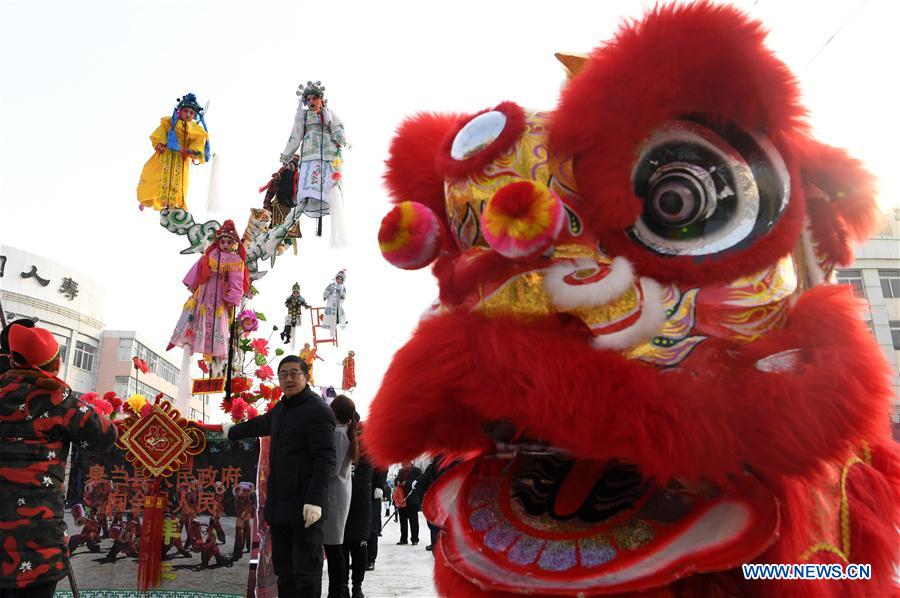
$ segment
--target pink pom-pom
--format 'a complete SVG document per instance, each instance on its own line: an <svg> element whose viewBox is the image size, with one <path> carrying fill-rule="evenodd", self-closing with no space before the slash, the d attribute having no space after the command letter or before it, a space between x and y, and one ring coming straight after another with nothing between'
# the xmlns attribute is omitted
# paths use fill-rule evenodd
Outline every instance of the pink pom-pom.
<svg viewBox="0 0 900 598"><path fill-rule="evenodd" d="M249 405L247 409L247 418L250 419L254 418L258 416L258 411L253 405Z"/></svg>
<svg viewBox="0 0 900 598"><path fill-rule="evenodd" d="M387 261L398 268L410 270L424 268L437 258L442 246L442 236L441 227L437 217L431 209L417 202L405 201L396 205L383 219L378 234L378 239L381 251Z"/></svg>
<svg viewBox="0 0 900 598"><path fill-rule="evenodd" d="M546 186L530 181L519 181L502 186L490 199L484 209L481 218L483 236L493 250L508 258L522 258L535 256L549 248L561 230L565 219L564 209L561 200Z"/></svg>

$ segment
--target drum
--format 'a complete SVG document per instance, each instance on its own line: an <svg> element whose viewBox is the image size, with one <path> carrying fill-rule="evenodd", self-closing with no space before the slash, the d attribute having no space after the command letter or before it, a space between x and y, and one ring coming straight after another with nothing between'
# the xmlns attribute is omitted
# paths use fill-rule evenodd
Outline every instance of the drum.
<svg viewBox="0 0 900 598"><path fill-rule="evenodd" d="M118 540L121 536L122 530L121 526L116 525L109 528L109 537L114 540Z"/></svg>

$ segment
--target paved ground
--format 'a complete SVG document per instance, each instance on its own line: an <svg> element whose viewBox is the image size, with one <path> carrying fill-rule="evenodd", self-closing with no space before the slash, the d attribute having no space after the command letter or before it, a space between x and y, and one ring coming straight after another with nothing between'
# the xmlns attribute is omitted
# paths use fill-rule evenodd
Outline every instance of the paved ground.
<svg viewBox="0 0 900 598"><path fill-rule="evenodd" d="M375 571L367 572L363 587L364 593L369 598L403 597L408 598L428 598L437 596L432 581L433 559L430 552L426 551L425 547L429 542L429 533L424 517L420 514L420 541L417 546L407 545L400 546L396 545L400 535L399 523L392 521L384 528L383 536L379 540L379 548ZM323 580L323 597L327 590L327 573Z"/></svg>
<svg viewBox="0 0 900 598"><path fill-rule="evenodd" d="M113 540L108 538L100 541L101 552L91 552L85 544L77 548L71 556L76 582L80 590L113 588L130 589L135 588L137 573L137 558L119 554L115 563L101 562L113 545ZM190 557L176 555L176 550L171 550L167 562L171 564L171 571L177 575L177 582L167 582L179 588L245 594L249 569L249 554L245 553L232 567L215 567L215 560L211 561L213 570L195 570L202 560L199 554L194 554ZM231 555L234 541L234 517L222 517L222 524L226 537L226 543L219 547L222 554ZM81 529L74 524L68 511L65 516L70 535L76 533ZM70 590L68 579L64 578L57 586L57 590ZM215 588L209 588L211 579L215 580ZM201 516L200 520L205 524L207 517Z"/></svg>
<svg viewBox="0 0 900 598"><path fill-rule="evenodd" d="M392 520L387 524L379 541L379 551L375 570L366 573L363 589L368 598L402 597L407 598L430 598L436 596L432 581L433 556L424 548L429 542L429 533L424 518L420 512L420 541L417 546L396 544L399 540L399 523ZM84 545L75 550L71 558L80 590L108 588L130 589L135 587L138 559L121 555L115 564L99 562L109 551L113 542L110 538L101 541L101 552L92 553ZM223 567L202 571L193 570L200 562L200 555L189 557L175 556L172 550L173 557L168 561L177 577L177 587L212 592L244 594L248 573L248 554L230 568ZM228 543L219 547L223 554L230 554L234 539L234 519L226 517L222 521ZM70 533L77 533L80 528L76 527L67 512L66 517ZM323 597L327 594L327 564L323 574ZM68 580L63 579L56 588L61 591L69 590Z"/></svg>

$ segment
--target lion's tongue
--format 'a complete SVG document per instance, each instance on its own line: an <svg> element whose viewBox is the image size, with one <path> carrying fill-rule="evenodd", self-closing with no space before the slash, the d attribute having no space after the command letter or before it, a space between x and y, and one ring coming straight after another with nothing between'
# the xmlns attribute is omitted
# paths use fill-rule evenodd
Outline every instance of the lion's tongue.
<svg viewBox="0 0 900 598"><path fill-rule="evenodd" d="M567 474L559 491L554 504L554 512L561 517L567 517L575 513L585 501L604 470L605 464L597 461L587 460L576 460Z"/></svg>

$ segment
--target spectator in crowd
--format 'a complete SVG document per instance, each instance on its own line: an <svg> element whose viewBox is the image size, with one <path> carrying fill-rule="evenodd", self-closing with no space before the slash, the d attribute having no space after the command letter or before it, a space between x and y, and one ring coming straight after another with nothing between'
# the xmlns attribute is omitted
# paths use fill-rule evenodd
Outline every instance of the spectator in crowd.
<svg viewBox="0 0 900 598"><path fill-rule="evenodd" d="M335 468L335 419L333 411L308 385L308 365L297 356L287 355L278 365L278 380L284 396L270 411L239 424L223 423L223 432L230 440L271 435L267 498L263 514L271 529L272 558L280 598L318 598L321 594L323 532L322 516L328 514L329 479Z"/></svg>
<svg viewBox="0 0 900 598"><path fill-rule="evenodd" d="M439 454L434 456L422 475L418 480L416 487L423 498L432 484L447 471L459 462L458 460L447 460L443 454ZM426 550L431 551L435 549L440 528L434 525L430 522L427 522L430 534L430 544L426 546Z"/></svg>
<svg viewBox="0 0 900 598"><path fill-rule="evenodd" d="M368 544L373 521L371 502L373 494L372 481L373 468L365 453L363 441L360 450L359 460L353 468L352 477L352 486L349 511L345 528L343 547L345 559L352 572L351 578L352 586L351 598L364 598L362 587L367 566L369 562L368 551ZM363 428L362 424L358 423L359 436L364 442ZM355 420L360 417L356 413Z"/></svg>
<svg viewBox="0 0 900 598"><path fill-rule="evenodd" d="M336 455L336 466L329 481L328 500L330 507L329 518L325 521L324 534L324 545L328 569L328 598L344 598L348 592L347 581L347 565L343 548L345 527L350 506L352 466L359 461L359 449L357 435L357 423L355 405L351 399L344 395L338 395L331 403L337 423L334 433L334 440Z"/></svg>
<svg viewBox="0 0 900 598"><path fill-rule="evenodd" d="M422 473L421 469L406 461L395 478L394 502L398 510L401 530L401 538L397 545L406 545L411 538L411 545L417 545L419 540L419 529L418 514L421 507L421 494L416 491L417 480Z"/></svg>
<svg viewBox="0 0 900 598"><path fill-rule="evenodd" d="M368 572L374 570L378 551L378 539L381 535L382 522L381 509L383 508L385 498L391 496L388 490L387 477L387 470L378 468L372 470L372 489L373 489L371 501L371 529L367 546L367 553L368 563L366 569Z"/></svg>
<svg viewBox="0 0 900 598"><path fill-rule="evenodd" d="M7 369L0 374L0 526L3 540L0 544L0 561L3 565L3 573L0 577L0 596L23 596L41 598L53 596L58 582L68 572L67 546L65 541L64 506L64 477L70 442L77 442L90 449L101 451L110 449L116 441L116 430L109 420L95 412L91 406L74 397L69 386L57 377L60 367L59 346L52 333L46 329L14 323L0 333L0 350L5 356L3 367Z"/></svg>

